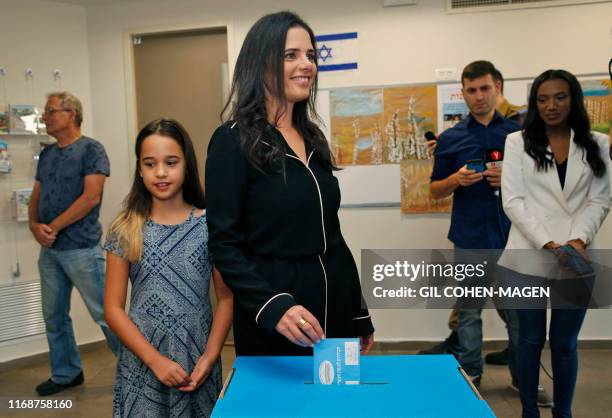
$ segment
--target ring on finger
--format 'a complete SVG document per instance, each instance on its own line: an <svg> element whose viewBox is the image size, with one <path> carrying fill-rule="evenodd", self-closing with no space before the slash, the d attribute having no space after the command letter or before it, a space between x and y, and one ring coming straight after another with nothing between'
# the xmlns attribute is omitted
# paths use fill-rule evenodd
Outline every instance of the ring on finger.
<svg viewBox="0 0 612 418"><path fill-rule="evenodd" d="M300 318L297 322L296 324L298 328L302 329L309 323L304 318Z"/></svg>

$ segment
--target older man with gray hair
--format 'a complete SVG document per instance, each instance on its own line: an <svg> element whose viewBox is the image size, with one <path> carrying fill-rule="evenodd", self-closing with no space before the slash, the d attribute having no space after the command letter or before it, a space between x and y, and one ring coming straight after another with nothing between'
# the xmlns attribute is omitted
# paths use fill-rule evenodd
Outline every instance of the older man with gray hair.
<svg viewBox="0 0 612 418"><path fill-rule="evenodd" d="M101 143L80 133L83 116L81 101L69 92L56 92L48 95L43 117L49 135L57 139L57 143L46 148L40 156L29 208L29 222L32 233L41 246L41 250L38 262L41 281L42 304L51 361L51 378L35 387L40 396L50 395L83 383L82 365L69 314L72 288L76 287L83 299L92 318L102 328L110 348L116 353L120 343L104 321L103 308L104 282L105 278L104 259L100 244L102 229L99 219L99 213L105 179L110 175L110 164L104 148Z"/></svg>

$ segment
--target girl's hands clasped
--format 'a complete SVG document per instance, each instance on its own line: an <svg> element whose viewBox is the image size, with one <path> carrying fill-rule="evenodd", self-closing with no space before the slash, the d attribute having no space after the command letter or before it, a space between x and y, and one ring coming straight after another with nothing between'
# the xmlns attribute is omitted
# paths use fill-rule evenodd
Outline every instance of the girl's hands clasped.
<svg viewBox="0 0 612 418"><path fill-rule="evenodd" d="M150 365L150 369L161 383L168 387L186 386L191 382L191 378L183 368L179 364L168 358L160 354Z"/></svg>
<svg viewBox="0 0 612 418"><path fill-rule="evenodd" d="M178 387L178 390L185 392L191 392L197 390L209 376L214 366L215 361L211 359L204 353L199 359L194 368L190 376L190 382L186 385Z"/></svg>

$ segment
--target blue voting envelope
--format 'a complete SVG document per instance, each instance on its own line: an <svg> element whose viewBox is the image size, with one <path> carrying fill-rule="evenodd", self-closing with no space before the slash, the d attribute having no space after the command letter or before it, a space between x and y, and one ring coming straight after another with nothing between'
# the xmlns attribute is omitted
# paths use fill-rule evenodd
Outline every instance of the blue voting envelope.
<svg viewBox="0 0 612 418"><path fill-rule="evenodd" d="M359 384L360 376L360 343L359 338L326 338L319 341L313 348L313 374L314 384L322 384L326 385L335 384Z"/></svg>
<svg viewBox="0 0 612 418"><path fill-rule="evenodd" d="M313 385L313 357L238 357L225 383L224 388L212 414L212 418L269 417L351 417L362 418L385 417L391 418L398 417L478 418L495 417L492 411L471 383L454 358L449 355L434 355L427 356L405 355L401 356L361 356L361 380L359 385Z"/></svg>

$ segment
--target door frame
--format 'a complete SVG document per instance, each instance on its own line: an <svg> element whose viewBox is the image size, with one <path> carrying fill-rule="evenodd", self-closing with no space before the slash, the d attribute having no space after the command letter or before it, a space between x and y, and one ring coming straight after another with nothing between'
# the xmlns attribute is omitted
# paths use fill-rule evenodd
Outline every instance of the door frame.
<svg viewBox="0 0 612 418"><path fill-rule="evenodd" d="M182 25L162 25L150 26L142 28L130 28L123 31L124 78L126 94L126 112L128 147L128 160L130 173L133 173L135 169L135 160L133 157L133 150L135 146L136 136L138 133L138 122L135 73L134 60L133 38L139 36L159 35L186 32L190 32L225 29L226 33L228 62L227 69L228 73L227 76L230 81L233 74L236 55L234 46L235 42L234 25L228 22L207 22Z"/></svg>

